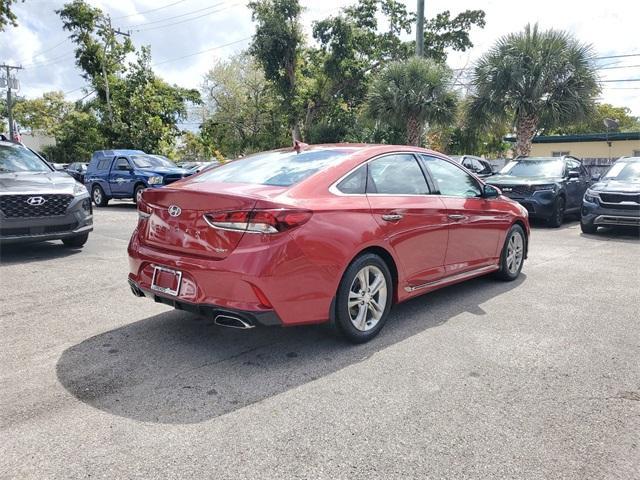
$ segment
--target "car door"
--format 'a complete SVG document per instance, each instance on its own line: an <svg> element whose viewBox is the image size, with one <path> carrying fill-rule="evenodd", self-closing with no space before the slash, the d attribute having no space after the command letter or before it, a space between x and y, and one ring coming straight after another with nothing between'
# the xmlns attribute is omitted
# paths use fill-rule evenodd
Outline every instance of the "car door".
<svg viewBox="0 0 640 480"><path fill-rule="evenodd" d="M416 157L410 153L396 153L382 156L371 160L368 165L366 192L373 216L379 225L381 234L388 240L401 264L407 285L421 285L441 278L444 274L444 263L448 236L446 211L443 203L439 196L433 195L421 166Z"/></svg>
<svg viewBox="0 0 640 480"><path fill-rule="evenodd" d="M503 232L509 227L510 218L501 207L505 201L498 199L486 199L481 196L482 186L475 178L453 163L439 157L423 155L422 159L447 210L447 217L449 225L449 235L448 246L445 257L445 269L447 276L495 264L499 255L500 249L499 241Z"/></svg>
<svg viewBox="0 0 640 480"><path fill-rule="evenodd" d="M119 157L114 162L111 172L109 181L112 194L115 196L121 196L132 195L133 171L128 159L125 157Z"/></svg>
<svg viewBox="0 0 640 480"><path fill-rule="evenodd" d="M566 165L565 169L567 198L566 209L579 209L582 204L582 199L588 186L588 180L585 169L582 166L581 162L573 159L566 159Z"/></svg>

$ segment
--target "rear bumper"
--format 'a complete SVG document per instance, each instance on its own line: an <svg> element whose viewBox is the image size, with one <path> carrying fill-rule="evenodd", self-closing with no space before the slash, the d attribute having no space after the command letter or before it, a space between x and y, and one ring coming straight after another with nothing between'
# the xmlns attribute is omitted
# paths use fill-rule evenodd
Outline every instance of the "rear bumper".
<svg viewBox="0 0 640 480"><path fill-rule="evenodd" d="M176 298L159 295L155 292L146 289L140 288L136 282L129 278L129 285L133 294L138 297L146 297L152 299L157 303L161 303L172 307L178 310L185 311L213 319L219 316L224 316L238 318L252 327L260 325L263 326L282 326L282 321L273 310L253 311L221 307L216 305L192 303Z"/></svg>
<svg viewBox="0 0 640 480"><path fill-rule="evenodd" d="M8 218L0 218L0 243L3 244L36 242L65 239L93 231L93 218L90 198L86 196L74 199L69 206L65 215L46 217Z"/></svg>
<svg viewBox="0 0 640 480"><path fill-rule="evenodd" d="M621 209L603 208L600 204L584 201L581 211L581 219L582 223L603 226L609 225L620 226L640 226L640 208L636 209Z"/></svg>

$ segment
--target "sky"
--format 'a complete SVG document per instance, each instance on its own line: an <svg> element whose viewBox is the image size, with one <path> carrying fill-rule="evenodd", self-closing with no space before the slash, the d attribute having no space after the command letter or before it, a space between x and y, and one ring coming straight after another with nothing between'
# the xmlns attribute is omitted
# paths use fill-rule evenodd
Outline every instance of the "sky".
<svg viewBox="0 0 640 480"><path fill-rule="evenodd" d="M640 79L640 44L637 33L640 3L629 0L610 0L606 2L567 0L541 0L531 1L507 0L426 0L426 16L431 17L447 8L454 15L467 9L482 8L487 13L485 29L474 28L470 33L474 47L465 52L450 52L448 62L452 68L468 67L501 36L521 29L528 22L538 22L542 28L564 29L573 33L581 40L592 45L597 56L637 55L633 56L596 60L603 85L601 100L619 106L629 107L634 115L640 116L640 81L612 82L611 80ZM155 72L167 81L186 87L199 87L204 75L216 62L246 48L254 31L246 0L90 0L89 2L111 15L114 27L130 32L135 46L150 45ZM86 84L74 62L73 47L55 10L65 3L61 0L27 0L14 6L19 21L19 27L9 27L0 34L0 62L25 67L18 74L21 86L19 94L31 99L47 91L62 90L69 99L79 99L86 95ZM335 14L356 0L300 0L304 7L303 23L310 42L312 22ZM410 9L415 10L416 0L405 0Z"/></svg>

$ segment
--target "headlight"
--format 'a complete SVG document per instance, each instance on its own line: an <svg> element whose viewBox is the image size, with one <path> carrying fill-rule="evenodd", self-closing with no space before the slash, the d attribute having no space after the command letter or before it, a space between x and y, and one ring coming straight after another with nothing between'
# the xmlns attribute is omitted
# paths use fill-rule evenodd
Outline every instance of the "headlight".
<svg viewBox="0 0 640 480"><path fill-rule="evenodd" d="M153 185L158 185L163 183L163 177L161 176L153 176L148 178L148 184Z"/></svg>
<svg viewBox="0 0 640 480"><path fill-rule="evenodd" d="M88 191L85 186L81 184L77 181L74 185L74 188L73 192L74 196L78 196L86 194L88 195Z"/></svg>
<svg viewBox="0 0 640 480"><path fill-rule="evenodd" d="M599 197L597 193L591 190L587 190L584 196L584 201L591 203L598 203L599 201Z"/></svg>
<svg viewBox="0 0 640 480"><path fill-rule="evenodd" d="M556 185L554 184L546 184L542 185L532 185L531 189L535 192L536 191L555 191L556 189Z"/></svg>

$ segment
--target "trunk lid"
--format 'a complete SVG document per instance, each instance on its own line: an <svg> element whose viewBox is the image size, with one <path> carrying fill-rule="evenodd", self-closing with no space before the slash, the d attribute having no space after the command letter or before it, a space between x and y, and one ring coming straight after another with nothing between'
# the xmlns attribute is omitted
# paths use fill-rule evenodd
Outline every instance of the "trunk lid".
<svg viewBox="0 0 640 480"><path fill-rule="evenodd" d="M242 185L193 183L174 187L167 187L146 190L143 194L143 202L150 207L150 215L144 223L141 233L142 243L169 251L201 256L211 259L224 259L235 249L245 233L241 231L231 231L212 227L205 219L204 214L223 211L252 211L259 202L261 206L273 204L268 199L284 191L283 187L267 187L260 185Z"/></svg>

